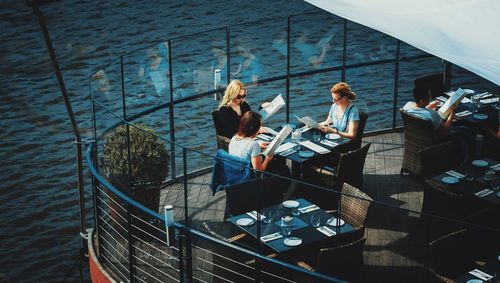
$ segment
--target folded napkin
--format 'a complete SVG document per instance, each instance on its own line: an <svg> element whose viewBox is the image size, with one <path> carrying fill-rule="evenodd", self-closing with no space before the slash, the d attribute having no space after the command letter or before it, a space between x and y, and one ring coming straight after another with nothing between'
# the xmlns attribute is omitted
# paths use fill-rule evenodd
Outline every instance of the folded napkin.
<svg viewBox="0 0 500 283"><path fill-rule="evenodd" d="M264 242L266 242L281 238L284 236L279 232L277 232L275 233L269 234L261 237L261 240Z"/></svg>
<svg viewBox="0 0 500 283"><path fill-rule="evenodd" d="M499 98L497 97L494 98L484 99L480 101L480 103L485 104L495 103L499 102Z"/></svg>
<svg viewBox="0 0 500 283"><path fill-rule="evenodd" d="M251 217L255 220L257 220L257 212L255 211L250 211L252 212L247 212L246 214ZM263 214L260 214L260 220L262 220L266 218Z"/></svg>
<svg viewBox="0 0 500 283"><path fill-rule="evenodd" d="M321 226L315 229L319 230L318 231L329 237L332 236L336 235L336 232L332 230L326 226Z"/></svg>
<svg viewBox="0 0 500 283"><path fill-rule="evenodd" d="M331 151L318 145L317 145L310 141L304 141L300 143L302 145L320 154L325 154L331 152Z"/></svg>
<svg viewBox="0 0 500 283"><path fill-rule="evenodd" d="M465 177L466 176L462 174L453 170L450 170L445 173L453 177L460 179Z"/></svg>
<svg viewBox="0 0 500 283"><path fill-rule="evenodd" d="M494 192L495 191L493 191L489 189L485 189L481 191L475 193L476 196L480 197L484 197Z"/></svg>
<svg viewBox="0 0 500 283"><path fill-rule="evenodd" d="M493 95L494 94L487 93L489 92L485 92L480 94L475 95L476 98L482 99L487 98Z"/></svg>
<svg viewBox="0 0 500 283"><path fill-rule="evenodd" d="M275 153L281 153L286 151L290 149L293 149L296 145L296 144L289 142L282 144L276 149Z"/></svg>
<svg viewBox="0 0 500 283"><path fill-rule="evenodd" d="M313 211L319 209L319 207L314 204L304 207L298 209L301 213L305 213Z"/></svg>
<svg viewBox="0 0 500 283"><path fill-rule="evenodd" d="M490 168L494 170L500 169L500 163L497 164L490 167Z"/></svg>
<svg viewBox="0 0 500 283"><path fill-rule="evenodd" d="M469 271L469 275L470 274L479 278L484 281L487 281L493 278L493 276L486 273L477 269L473 269L475 270Z"/></svg>
<svg viewBox="0 0 500 283"><path fill-rule="evenodd" d="M255 137L258 139L260 139L266 141L272 141L273 139L273 137L263 134L260 134Z"/></svg>

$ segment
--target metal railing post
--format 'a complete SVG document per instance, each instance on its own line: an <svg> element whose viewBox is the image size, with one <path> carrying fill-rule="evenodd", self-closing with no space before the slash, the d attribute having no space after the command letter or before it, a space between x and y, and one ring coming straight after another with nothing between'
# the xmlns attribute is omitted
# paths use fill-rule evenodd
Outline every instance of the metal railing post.
<svg viewBox="0 0 500 283"><path fill-rule="evenodd" d="M171 161L170 159L171 166L172 178L175 179L176 177L175 151L175 145L174 147L175 140L175 136L174 131L175 133L174 112L174 106L173 102L174 98L173 74L172 59L172 51L171 40L168 40L168 50L169 72L169 78L170 92L169 115L170 132L171 148Z"/></svg>
<svg viewBox="0 0 500 283"><path fill-rule="evenodd" d="M185 254L184 258L183 256L186 272L185 276L186 282L192 282L193 271L192 270L192 256L191 235L189 232L184 235ZM183 172L184 194L185 216L185 226L190 227L189 223L188 206L188 178L187 171L188 173L187 158L187 149L183 147Z"/></svg>
<svg viewBox="0 0 500 283"><path fill-rule="evenodd" d="M392 127L393 131L396 127L397 111L398 96L399 84L400 60L400 40L397 40L397 45L395 63L395 72L393 94L393 120Z"/></svg>
<svg viewBox="0 0 500 283"><path fill-rule="evenodd" d="M290 101L290 82L291 62L291 56L290 52L291 40L291 16L288 16L287 23L287 57L286 55L287 61L287 65L286 86L286 123L289 123L290 105L289 107Z"/></svg>
<svg viewBox="0 0 500 283"><path fill-rule="evenodd" d="M230 46L230 28L227 24L225 28L226 32L226 58L227 56L226 66L227 70L226 75L226 85L228 85L230 81L231 77L231 65Z"/></svg>
<svg viewBox="0 0 500 283"><path fill-rule="evenodd" d="M348 23L347 19L344 19L343 23L344 28L343 41L343 49L342 66L342 70L341 79L344 83L346 80L346 73L347 55L347 34L348 30L347 25L348 27Z"/></svg>

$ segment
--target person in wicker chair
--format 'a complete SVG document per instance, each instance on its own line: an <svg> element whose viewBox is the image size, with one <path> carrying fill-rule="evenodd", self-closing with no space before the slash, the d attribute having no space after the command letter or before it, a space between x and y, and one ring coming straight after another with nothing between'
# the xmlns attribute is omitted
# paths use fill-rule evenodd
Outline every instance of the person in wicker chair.
<svg viewBox="0 0 500 283"><path fill-rule="evenodd" d="M245 85L241 81L237 80L232 80L229 84L226 89L219 108L219 115L220 121L222 125L222 135L228 138L232 138L233 136L238 130L240 123L241 118L246 112L251 111L251 107L249 105L245 100L247 95L247 91Z"/></svg>
<svg viewBox="0 0 500 283"><path fill-rule="evenodd" d="M411 114L424 119L432 121L433 128L439 132L443 136L449 135L452 125L454 118L454 111L452 111L445 121L442 119L435 109L438 106L436 101L431 102L431 92L430 88L422 86L414 87L413 93L414 101L409 101L403 106L403 110L404 110Z"/></svg>
<svg viewBox="0 0 500 283"><path fill-rule="evenodd" d="M354 139L357 135L360 117L358 108L350 101L356 100L356 95L348 84L344 82L336 83L331 89L331 92L333 103L330 109L327 119L323 122L321 124L320 130L326 133L332 133L337 134L344 138Z"/></svg>

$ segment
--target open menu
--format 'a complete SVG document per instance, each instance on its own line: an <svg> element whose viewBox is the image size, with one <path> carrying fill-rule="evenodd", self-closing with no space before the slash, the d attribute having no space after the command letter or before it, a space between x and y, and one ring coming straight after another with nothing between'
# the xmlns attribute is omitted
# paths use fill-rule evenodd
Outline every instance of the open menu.
<svg viewBox="0 0 500 283"><path fill-rule="evenodd" d="M466 93L463 89L459 88L459 89L450 95L450 96L438 111L437 111L439 115L440 115L442 119L446 119L449 115L451 111L455 109L459 104L461 100L465 97Z"/></svg>
<svg viewBox="0 0 500 283"><path fill-rule="evenodd" d="M319 129L320 128L320 124L310 117L309 116L305 116L301 118L294 114L294 115L299 121L303 123L307 126L311 128Z"/></svg>
<svg viewBox="0 0 500 283"><path fill-rule="evenodd" d="M288 136L292 131L292 129L289 125L285 125L272 141L270 143L267 148L262 154L266 156L274 154L274 153L277 149Z"/></svg>
<svg viewBox="0 0 500 283"><path fill-rule="evenodd" d="M262 117L263 121L269 118L285 105L285 102L281 94L278 94L274 99L259 111L259 113Z"/></svg>

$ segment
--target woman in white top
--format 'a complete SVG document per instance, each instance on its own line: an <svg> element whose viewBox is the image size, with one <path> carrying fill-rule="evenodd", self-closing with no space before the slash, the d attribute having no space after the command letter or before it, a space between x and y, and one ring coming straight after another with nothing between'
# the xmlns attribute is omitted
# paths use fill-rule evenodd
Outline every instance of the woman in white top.
<svg viewBox="0 0 500 283"><path fill-rule="evenodd" d="M252 111L247 111L241 118L238 132L233 136L229 144L228 150L230 154L241 158L250 160L253 168L260 171L265 171L273 158L273 156L269 155L263 159L261 155L262 155L261 147L259 145L254 139L260 129L262 122L260 114Z"/></svg>
<svg viewBox="0 0 500 283"><path fill-rule="evenodd" d="M320 130L326 133L334 133L339 135L342 137L352 139L356 137L358 131L359 121L359 111L357 107L350 102L356 99L356 95L348 84L344 82L341 82L334 85L331 89L331 93L333 102L327 118L321 125Z"/></svg>

